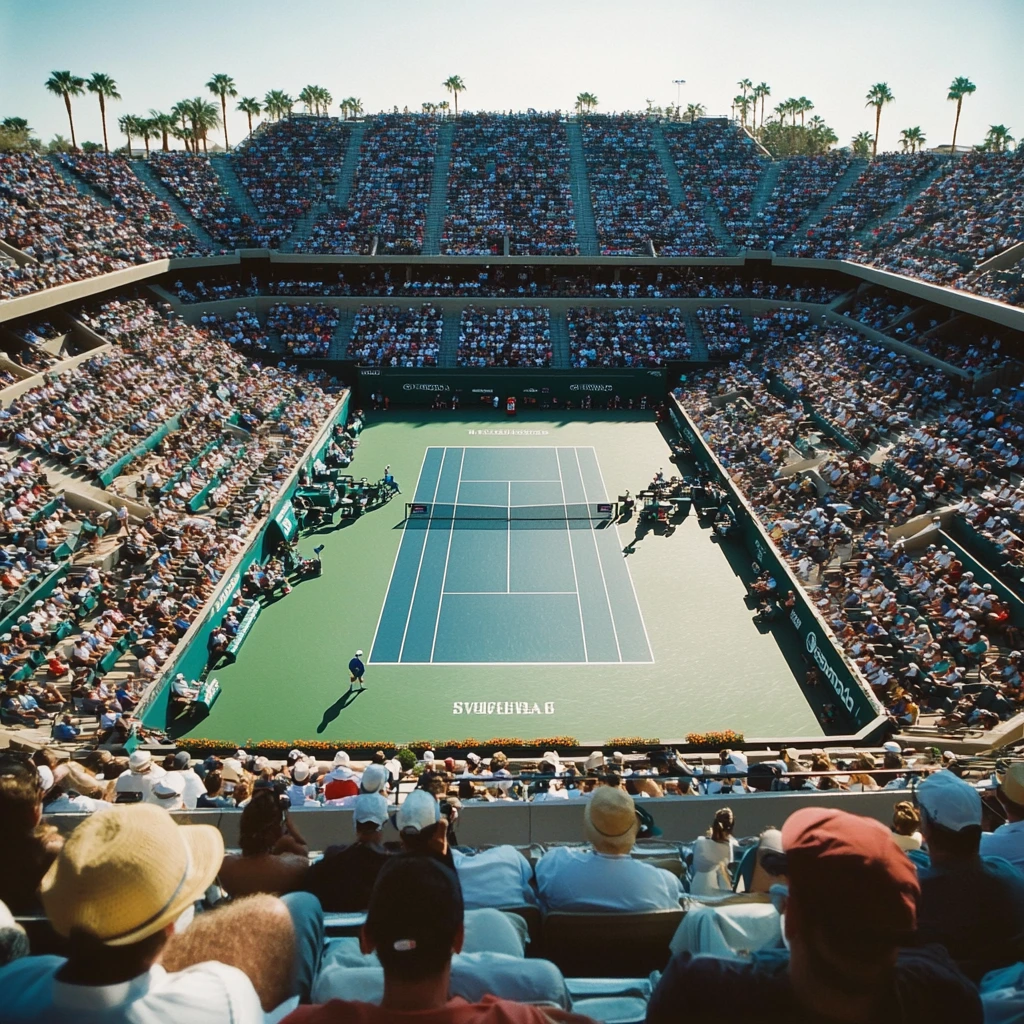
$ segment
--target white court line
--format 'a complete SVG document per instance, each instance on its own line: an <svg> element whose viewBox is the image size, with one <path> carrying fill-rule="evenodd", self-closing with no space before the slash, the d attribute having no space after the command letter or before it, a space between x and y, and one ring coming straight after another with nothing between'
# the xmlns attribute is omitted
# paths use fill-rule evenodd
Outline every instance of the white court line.
<svg viewBox="0 0 1024 1024"><path fill-rule="evenodd" d="M589 654L587 648L584 620L579 592L579 587L575 561L571 540L571 531L566 523L566 538L569 549L572 566L581 626L581 633L584 649L585 659L589 662ZM566 499L559 454L556 447L556 458L559 468L559 479L562 496L562 505L566 507Z"/></svg>
<svg viewBox="0 0 1024 1024"><path fill-rule="evenodd" d="M430 658L432 663L435 648L447 574L452 540L454 533L454 525L449 530L449 537L444 568L438 602ZM454 505L458 507L459 495L461 484L461 472L464 464L466 448L463 447L460 461L459 476L457 484Z"/></svg>
<svg viewBox="0 0 1024 1024"><path fill-rule="evenodd" d="M475 667L513 666L522 667L547 666L615 666L646 665L654 664L653 659L648 661L630 661L616 662L594 661L512 662L503 661L485 662L427 662L423 661L381 662L377 664L395 667L408 667L439 666L454 667L458 666Z"/></svg>
<svg viewBox="0 0 1024 1024"><path fill-rule="evenodd" d="M601 576L606 599L606 604L620 662L622 658L620 645L613 610L611 605L610 596L597 542L596 532L591 521L587 531L591 534L595 553ZM578 448L574 448L575 455L581 483L584 491L584 499L588 501L587 488L578 454ZM604 485L602 481L602 490Z"/></svg>
<svg viewBox="0 0 1024 1024"><path fill-rule="evenodd" d="M395 557L385 593L370 649L371 656L376 643L377 637L385 606L399 558L406 535L404 529ZM427 453L431 449L428 447L425 451L414 489L413 494L415 496L422 478ZM367 664L371 664L371 657L367 656Z"/></svg>
<svg viewBox="0 0 1024 1024"><path fill-rule="evenodd" d="M554 479L544 479L500 480L480 480L467 479L460 481L464 483L558 483L561 481Z"/></svg>
<svg viewBox="0 0 1024 1024"><path fill-rule="evenodd" d="M547 591L543 592L531 591L504 592L498 591L476 592L454 592L444 591L445 596L519 596L523 595L528 596L546 596L550 595L561 596L576 595L576 591Z"/></svg>
<svg viewBox="0 0 1024 1024"><path fill-rule="evenodd" d="M428 521L427 528L424 532L424 538L413 589L409 603L399 656L399 662L404 652L404 648L418 586L432 521ZM445 446L442 457L442 462L439 468L434 490L432 503L436 503L437 494L441 477L443 473L444 465L448 449Z"/></svg>
<svg viewBox="0 0 1024 1024"><path fill-rule="evenodd" d="M641 622L651 659L650 663L654 663L653 647L650 642L642 607L639 601L627 558L623 555L629 581ZM607 499L608 491L603 476L596 448L590 446L593 452L603 490ZM616 536L617 546L621 544L621 536L618 529L618 525L613 519L612 524ZM623 549L619 548L620 554Z"/></svg>
<svg viewBox="0 0 1024 1024"><path fill-rule="evenodd" d="M508 481L508 511L507 515L508 519L507 526L507 554L506 593L510 592L511 536L511 481Z"/></svg>

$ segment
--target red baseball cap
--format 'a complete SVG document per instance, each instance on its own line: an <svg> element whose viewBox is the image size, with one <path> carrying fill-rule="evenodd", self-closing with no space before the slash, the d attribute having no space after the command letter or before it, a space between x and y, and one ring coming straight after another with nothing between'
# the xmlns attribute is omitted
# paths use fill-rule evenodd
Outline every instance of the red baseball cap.
<svg viewBox="0 0 1024 1024"><path fill-rule="evenodd" d="M786 857L790 901L802 919L830 924L836 933L845 933L851 938L871 937L881 943L909 941L916 928L917 903L920 892L916 869L885 827L872 819L829 808L811 807L795 811L782 827L782 843Z"/></svg>

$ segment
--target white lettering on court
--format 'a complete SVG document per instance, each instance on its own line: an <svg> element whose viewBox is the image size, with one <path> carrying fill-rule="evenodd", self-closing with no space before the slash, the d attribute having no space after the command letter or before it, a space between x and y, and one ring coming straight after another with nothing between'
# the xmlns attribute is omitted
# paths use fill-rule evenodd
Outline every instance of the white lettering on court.
<svg viewBox="0 0 1024 1024"><path fill-rule="evenodd" d="M536 702L524 701L454 701L452 707L452 715L511 715L515 716L526 715L555 715L555 702L549 701L540 704Z"/></svg>

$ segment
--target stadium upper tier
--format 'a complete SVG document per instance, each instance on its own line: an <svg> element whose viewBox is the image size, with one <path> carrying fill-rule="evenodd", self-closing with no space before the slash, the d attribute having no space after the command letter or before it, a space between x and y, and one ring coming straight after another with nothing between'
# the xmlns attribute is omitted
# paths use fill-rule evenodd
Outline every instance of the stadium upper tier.
<svg viewBox="0 0 1024 1024"><path fill-rule="evenodd" d="M950 159L931 154L885 154L867 163L842 152L772 161L739 126L722 119L667 123L632 115L591 116L569 121L554 115L465 115L456 119L394 114L350 122L298 116L263 125L229 155L195 156L179 152L155 153L147 160L110 156L0 155L0 300L165 257L208 255L216 249L265 248L318 254L484 256L644 256L709 258L765 249L796 257L856 260L914 278L1021 304L1021 261L1013 259L1024 239L1024 160L1017 155L976 153Z"/></svg>

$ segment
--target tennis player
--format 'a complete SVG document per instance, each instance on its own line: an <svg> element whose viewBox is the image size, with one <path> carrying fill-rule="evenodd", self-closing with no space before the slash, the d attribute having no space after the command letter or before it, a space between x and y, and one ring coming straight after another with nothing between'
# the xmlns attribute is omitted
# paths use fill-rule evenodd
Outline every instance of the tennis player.
<svg viewBox="0 0 1024 1024"><path fill-rule="evenodd" d="M356 683L359 683L357 692L364 690L363 679L365 670L365 666L362 660L363 650L357 650L354 657L349 661L350 681L349 693L351 692Z"/></svg>

